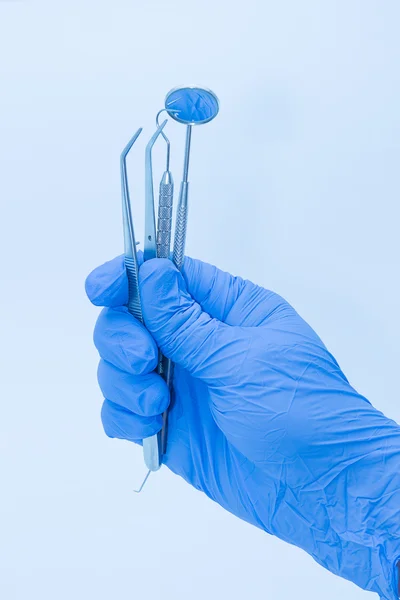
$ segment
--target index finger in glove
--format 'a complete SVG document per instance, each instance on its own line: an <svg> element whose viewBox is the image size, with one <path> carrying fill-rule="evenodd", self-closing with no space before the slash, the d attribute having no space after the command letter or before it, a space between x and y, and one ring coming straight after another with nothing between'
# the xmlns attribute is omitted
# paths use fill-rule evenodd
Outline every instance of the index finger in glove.
<svg viewBox="0 0 400 600"><path fill-rule="evenodd" d="M189 293L198 303L203 310L212 317L230 325L251 326L258 326L269 320L272 314L283 311L294 312L291 306L280 296L251 282L225 272L210 264L189 257L185 257L182 273ZM88 277L86 281L86 292L92 303L98 306L107 306L112 307L126 305L128 301L128 283L123 255L112 260L96 268ZM138 256L139 265L143 263L143 255L139 251Z"/></svg>

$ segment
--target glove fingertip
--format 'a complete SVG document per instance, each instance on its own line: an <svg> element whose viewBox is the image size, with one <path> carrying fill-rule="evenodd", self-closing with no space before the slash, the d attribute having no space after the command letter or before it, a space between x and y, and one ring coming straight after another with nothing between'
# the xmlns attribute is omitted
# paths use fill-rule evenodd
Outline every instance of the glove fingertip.
<svg viewBox="0 0 400 600"><path fill-rule="evenodd" d="M175 277L178 272L175 266L171 260L161 258L157 258L146 261L140 266L139 277L140 284L144 283L144 282L149 280L156 281L160 280L161 281L168 277L168 274L172 274L171 277Z"/></svg>
<svg viewBox="0 0 400 600"><path fill-rule="evenodd" d="M85 291L90 301L96 306L103 306L112 307L124 305L128 299L128 284L123 256L120 256L96 268L90 273L85 282Z"/></svg>

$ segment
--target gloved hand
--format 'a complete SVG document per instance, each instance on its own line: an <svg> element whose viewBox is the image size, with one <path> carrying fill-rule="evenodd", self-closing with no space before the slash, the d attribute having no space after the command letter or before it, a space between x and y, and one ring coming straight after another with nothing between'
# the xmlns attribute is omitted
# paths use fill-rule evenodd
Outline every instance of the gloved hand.
<svg viewBox="0 0 400 600"><path fill-rule="evenodd" d="M129 314L126 308L128 290L123 257L119 257L93 271L85 283L88 296L95 305L106 307L99 316L93 337L101 358L97 377L104 396L102 419L106 435L136 442L161 430L161 414L171 401L164 381L156 374L158 348L175 363L173 403L169 414L169 435L165 465L235 515L307 551L324 567L387 599L397 597L395 565L400 554L400 427L382 414L352 388L337 363L316 334L284 299L276 294L196 260L186 258L182 275L169 260L148 260L139 270L145 328Z"/></svg>

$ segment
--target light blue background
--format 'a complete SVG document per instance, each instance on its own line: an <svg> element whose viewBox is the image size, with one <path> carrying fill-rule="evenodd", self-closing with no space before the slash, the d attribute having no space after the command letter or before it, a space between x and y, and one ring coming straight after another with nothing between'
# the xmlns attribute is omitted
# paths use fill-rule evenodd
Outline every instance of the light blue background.
<svg viewBox="0 0 400 600"><path fill-rule="evenodd" d="M224 0L182 1L72 0L45 2L28 0L0 2L1 328L1 470L0 597L6 600L76 600L120 598L233 600L295 597L311 600L361 599L366 594L318 567L307 555L235 519L164 469L151 478L142 496L131 493L144 473L140 448L105 437L98 415L102 399L96 383L97 356L90 339L97 312L84 297L83 283L88 270L122 251L118 161L120 151L134 130L142 124L148 137L166 92L178 83L201 83L215 90L222 102L218 120L194 131L188 252L280 292L311 323L337 358L352 383L385 413L399 420L399 312L400 6L397 0ZM184 129L175 123L168 128L174 141L173 170L177 184L181 173ZM135 199L143 195L143 144L130 163ZM137 211L137 238L141 239L142 214Z"/></svg>

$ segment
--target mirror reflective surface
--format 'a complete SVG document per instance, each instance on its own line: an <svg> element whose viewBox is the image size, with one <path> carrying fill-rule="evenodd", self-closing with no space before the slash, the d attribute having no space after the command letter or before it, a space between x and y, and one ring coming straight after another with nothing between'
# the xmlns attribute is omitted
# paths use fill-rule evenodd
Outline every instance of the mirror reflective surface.
<svg viewBox="0 0 400 600"><path fill-rule="evenodd" d="M165 109L170 116L177 121L189 125L194 125L203 124L209 122L218 114L219 108L219 102L217 97L211 90L194 86L175 88L168 93L165 100Z"/></svg>

